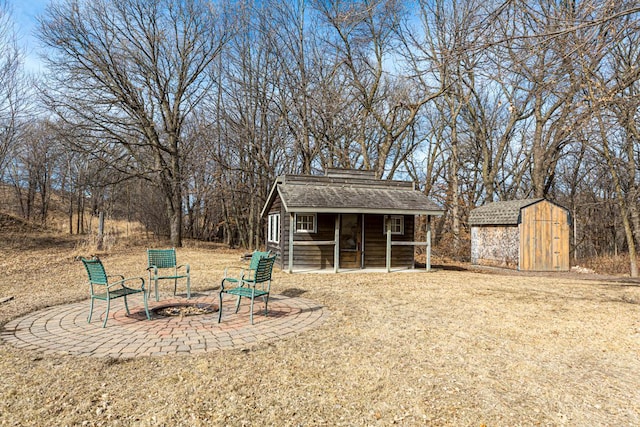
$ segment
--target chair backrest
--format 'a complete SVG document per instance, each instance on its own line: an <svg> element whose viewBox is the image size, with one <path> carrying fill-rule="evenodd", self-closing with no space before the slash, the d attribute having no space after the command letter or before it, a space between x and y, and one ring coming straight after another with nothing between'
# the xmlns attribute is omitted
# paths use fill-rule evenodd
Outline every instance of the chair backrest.
<svg viewBox="0 0 640 427"><path fill-rule="evenodd" d="M277 255L272 255L274 256L260 258L255 272L255 282L258 283L266 282L271 280L273 266Z"/></svg>
<svg viewBox="0 0 640 427"><path fill-rule="evenodd" d="M170 249L147 249L148 268L154 266L158 268L172 268L176 267L176 252L174 247Z"/></svg>
<svg viewBox="0 0 640 427"><path fill-rule="evenodd" d="M108 279L103 265L98 258L88 259L82 258L82 261L88 274L90 284L96 284L107 285Z"/></svg>
<svg viewBox="0 0 640 427"><path fill-rule="evenodd" d="M251 258L249 265L249 269L255 270L258 266L258 261L262 258L267 257L270 255L270 251L263 252L259 251L254 251Z"/></svg>

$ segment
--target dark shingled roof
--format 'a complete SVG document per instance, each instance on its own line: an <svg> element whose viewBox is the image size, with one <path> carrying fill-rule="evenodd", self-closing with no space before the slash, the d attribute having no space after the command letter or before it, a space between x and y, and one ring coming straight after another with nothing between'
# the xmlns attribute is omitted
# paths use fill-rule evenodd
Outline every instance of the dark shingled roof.
<svg viewBox="0 0 640 427"><path fill-rule="evenodd" d="M298 175L285 175L278 178L263 211L264 216L278 193L287 212L363 213L404 214L420 214L443 215L442 208L425 196L422 192L415 190L413 183L404 181L381 180L362 174L351 174L343 170L324 176Z"/></svg>
<svg viewBox="0 0 640 427"><path fill-rule="evenodd" d="M517 225L518 223L521 209L538 202L544 200L544 198L534 198L532 199L515 200L507 201L493 202L477 208L471 211L469 217L469 225Z"/></svg>

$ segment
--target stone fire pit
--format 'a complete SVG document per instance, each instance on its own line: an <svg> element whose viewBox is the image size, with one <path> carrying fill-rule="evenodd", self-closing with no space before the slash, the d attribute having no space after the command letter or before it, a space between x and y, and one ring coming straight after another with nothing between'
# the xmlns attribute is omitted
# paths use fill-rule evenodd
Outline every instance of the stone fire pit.
<svg viewBox="0 0 640 427"><path fill-rule="evenodd" d="M182 303L178 304L174 304L158 307L152 310L155 313L160 316L167 317L174 317L193 316L214 313L218 311L218 307L212 304L194 303Z"/></svg>

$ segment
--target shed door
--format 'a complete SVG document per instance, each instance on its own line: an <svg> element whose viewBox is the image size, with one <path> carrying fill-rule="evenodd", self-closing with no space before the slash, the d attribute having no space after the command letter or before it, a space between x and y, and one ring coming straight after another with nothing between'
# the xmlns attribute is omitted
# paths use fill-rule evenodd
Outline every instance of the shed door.
<svg viewBox="0 0 640 427"><path fill-rule="evenodd" d="M522 211L521 234L521 248L520 269L535 271L569 271L569 233L567 213L563 209L548 202L544 201L526 208Z"/></svg>
<svg viewBox="0 0 640 427"><path fill-rule="evenodd" d="M361 215L357 214L342 214L340 224L340 238L339 242L340 248L340 257L339 264L340 268L362 268L362 232Z"/></svg>

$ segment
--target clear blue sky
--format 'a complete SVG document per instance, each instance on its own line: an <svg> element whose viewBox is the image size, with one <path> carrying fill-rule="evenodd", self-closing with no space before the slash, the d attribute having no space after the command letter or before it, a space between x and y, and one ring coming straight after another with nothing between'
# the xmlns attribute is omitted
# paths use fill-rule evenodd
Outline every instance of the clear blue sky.
<svg viewBox="0 0 640 427"><path fill-rule="evenodd" d="M37 72L41 71L41 62L38 53L39 47L39 43L35 36L35 32L37 28L37 17L44 13L45 8L50 0L8 0L8 4L11 10L19 40L25 50L26 55L25 64L27 71L33 72Z"/></svg>

